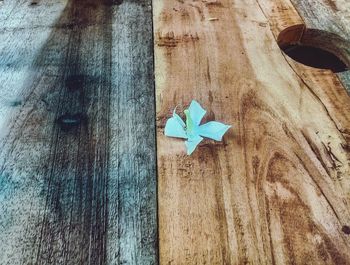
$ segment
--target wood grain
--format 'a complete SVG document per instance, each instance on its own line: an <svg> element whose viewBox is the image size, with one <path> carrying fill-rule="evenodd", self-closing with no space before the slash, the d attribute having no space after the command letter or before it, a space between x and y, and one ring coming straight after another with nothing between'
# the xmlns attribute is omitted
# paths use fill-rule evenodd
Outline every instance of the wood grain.
<svg viewBox="0 0 350 265"><path fill-rule="evenodd" d="M277 44L278 34L287 27L304 23L304 16L295 8L302 3L316 1L262 0L217 0L195 1L153 0L154 18L156 89L157 99L157 133L160 260L160 264L350 264L350 228L350 153L350 99L341 80L330 71L315 69L298 64L283 54ZM222 121L235 127L224 137L223 142L204 141L192 156L185 156L184 141L164 137L163 131L166 119L170 117L174 107L179 104L185 109L192 99L197 99L208 112L205 119ZM342 25L349 25L349 10L343 10ZM309 15L315 19L322 19L323 11ZM350 38L343 32L342 38Z"/></svg>
<svg viewBox="0 0 350 265"><path fill-rule="evenodd" d="M2 25L0 29L0 67L1 75L0 94L1 130L0 153L0 264L157 264L157 222L154 102L153 55L151 1L123 1L95 0L43 1L9 1L5 1L0 7Z"/></svg>
<svg viewBox="0 0 350 265"><path fill-rule="evenodd" d="M302 16L304 24L309 28L314 28L336 34L342 38L348 41L347 45L342 48L346 56L348 61L350 60L350 29L349 25L350 17L350 2L345 0L310 0L306 1L296 0L291 1L295 8L298 13ZM350 71L345 72L337 74L340 80L350 94ZM340 44L336 43L335 42L335 46Z"/></svg>

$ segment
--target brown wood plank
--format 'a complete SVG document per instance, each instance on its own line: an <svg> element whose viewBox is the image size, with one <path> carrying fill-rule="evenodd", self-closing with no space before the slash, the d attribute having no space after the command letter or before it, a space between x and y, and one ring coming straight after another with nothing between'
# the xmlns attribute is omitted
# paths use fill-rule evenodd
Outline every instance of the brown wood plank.
<svg viewBox="0 0 350 265"><path fill-rule="evenodd" d="M153 56L151 1L68 0L6 1L0 7L0 124L0 264L157 264L157 221Z"/></svg>
<svg viewBox="0 0 350 265"><path fill-rule="evenodd" d="M349 248L350 244L349 228L350 224L350 157L349 153L350 99L338 77L330 71L314 69L297 64L283 54L277 44L277 36L284 28L304 22L291 2L284 0L235 1L223 0L193 1L154 0L155 67L156 71L158 160L159 178L159 216L160 264L350 264ZM162 131L176 104L186 108L192 99L198 100L208 111L207 118L225 122L234 126L221 143L205 141L192 156L185 156L184 141L165 137Z"/></svg>

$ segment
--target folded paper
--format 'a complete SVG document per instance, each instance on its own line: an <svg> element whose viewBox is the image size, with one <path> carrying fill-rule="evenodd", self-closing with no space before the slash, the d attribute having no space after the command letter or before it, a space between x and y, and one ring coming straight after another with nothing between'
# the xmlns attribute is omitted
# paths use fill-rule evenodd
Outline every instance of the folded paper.
<svg viewBox="0 0 350 265"><path fill-rule="evenodd" d="M213 121L200 125L200 123L206 112L200 105L197 101L193 100L192 101L189 108L184 111L186 118L186 124L182 119L176 112L176 107L171 118L166 122L165 131L165 135L169 137L173 137L187 139L185 143L187 150L187 154L189 155L193 153L199 143L204 139L203 137L209 138L217 141L221 141L223 136L226 132L231 126L219 122Z"/></svg>

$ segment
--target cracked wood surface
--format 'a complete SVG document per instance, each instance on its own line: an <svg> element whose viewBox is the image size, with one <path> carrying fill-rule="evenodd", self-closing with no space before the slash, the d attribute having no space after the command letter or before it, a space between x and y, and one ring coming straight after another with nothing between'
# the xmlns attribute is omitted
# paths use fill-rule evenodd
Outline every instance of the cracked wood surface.
<svg viewBox="0 0 350 265"><path fill-rule="evenodd" d="M350 264L350 114L350 99L346 91L348 73L336 75L329 71L316 69L300 65L284 55L279 48L276 42L279 33L286 28L298 24L304 24L308 27L335 33L349 41L350 3L345 0L310 0L306 1L288 0L211 0L195 1L153 0L155 48L159 217L160 264ZM208 110L207 118L225 122L234 126L219 144L207 140L189 157L185 155L184 141L165 138L163 132L166 119L170 117L174 107L179 104L185 108L192 99L197 99Z"/></svg>
<svg viewBox="0 0 350 265"><path fill-rule="evenodd" d="M0 2L0 118L0 265L33 264L157 264L156 172L154 103L153 54L151 1L67 0L48 1L44 0L6 0Z"/></svg>

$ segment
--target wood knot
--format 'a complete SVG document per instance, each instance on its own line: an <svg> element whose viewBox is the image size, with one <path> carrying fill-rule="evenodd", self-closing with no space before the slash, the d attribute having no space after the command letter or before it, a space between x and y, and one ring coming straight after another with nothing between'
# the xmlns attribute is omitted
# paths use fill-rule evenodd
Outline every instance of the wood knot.
<svg viewBox="0 0 350 265"><path fill-rule="evenodd" d="M350 227L346 225L345 224L342 228L342 232L346 234L346 235L350 235Z"/></svg>

